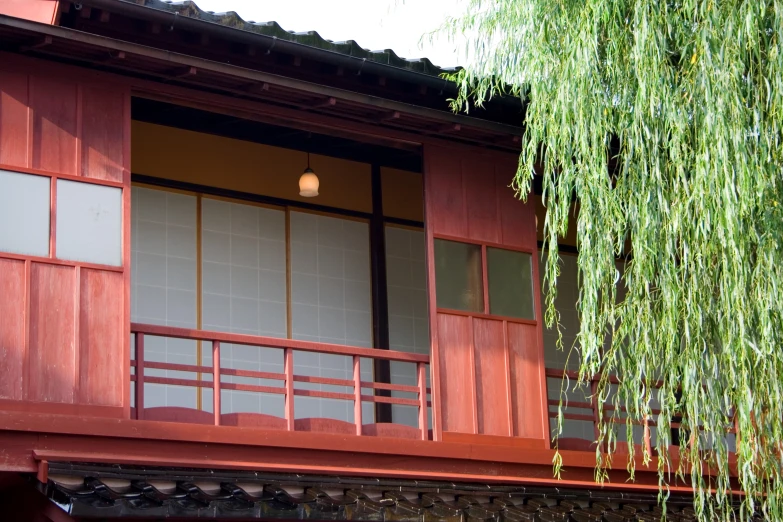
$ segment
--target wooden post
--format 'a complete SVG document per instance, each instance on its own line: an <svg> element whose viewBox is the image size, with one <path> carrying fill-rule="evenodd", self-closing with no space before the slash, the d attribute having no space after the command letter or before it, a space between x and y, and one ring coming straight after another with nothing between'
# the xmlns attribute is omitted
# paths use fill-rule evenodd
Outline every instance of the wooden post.
<svg viewBox="0 0 783 522"><path fill-rule="evenodd" d="M597 443L600 437L600 431L599 427L602 415L600 405L598 401L598 384L594 376L591 382L591 401L593 409L594 423L594 435L596 443Z"/></svg>
<svg viewBox="0 0 783 522"><path fill-rule="evenodd" d="M388 291L386 273L385 231L382 190L382 181L380 165L374 163L371 167L372 215L370 222L372 312L373 324L373 348L389 350ZM374 382L391 383L390 362L384 359L373 359ZM388 423L393 422L391 404L385 403L375 403L375 422L382 423ZM373 395L391 397L390 391L375 389Z"/></svg>
<svg viewBox="0 0 783 522"><path fill-rule="evenodd" d="M648 416L644 416L644 446L646 451L651 455L652 453L651 436L651 432L649 423L650 421Z"/></svg>
<svg viewBox="0 0 783 522"><path fill-rule="evenodd" d="M356 433L356 435L362 435L362 429L363 425L362 416L361 378L361 357L354 355L353 358L353 369L354 391L354 418Z"/></svg>
<svg viewBox="0 0 783 522"><path fill-rule="evenodd" d="M136 415L136 419L139 420L143 419L144 403L144 333L136 333L135 342L136 372L135 403Z"/></svg>
<svg viewBox="0 0 783 522"><path fill-rule="evenodd" d="M220 426L221 412L221 392L220 369L220 341L212 341L212 348L213 380L213 404L214 422L216 426Z"/></svg>
<svg viewBox="0 0 783 522"><path fill-rule="evenodd" d="M421 431L421 436L422 440L428 440L428 422L427 424L428 415L426 377L426 368L425 363L419 362L417 365L417 382L419 390L419 427Z"/></svg>
<svg viewBox="0 0 783 522"><path fill-rule="evenodd" d="M294 394L293 371L293 350L289 348L284 348L284 362L285 384L286 389L285 396L285 416L287 423L287 431L294 431L295 427L294 416Z"/></svg>

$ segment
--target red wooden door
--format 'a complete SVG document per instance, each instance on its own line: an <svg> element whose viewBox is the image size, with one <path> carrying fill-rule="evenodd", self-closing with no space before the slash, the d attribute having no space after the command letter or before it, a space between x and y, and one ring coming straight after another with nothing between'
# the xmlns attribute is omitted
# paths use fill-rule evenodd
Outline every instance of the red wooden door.
<svg viewBox="0 0 783 522"><path fill-rule="evenodd" d="M519 201L509 186L516 171L517 157L502 153L432 146L425 148L425 217L427 236L428 284L432 349L434 439L451 441L522 444L532 447L548 447L548 416L538 275L538 261L534 204ZM529 318L503 316L491 313L487 253L497 251L529 254L532 311ZM476 276L465 280L475 290L473 310L457 309L442 304L452 289L441 285L439 294L436 282L443 258L444 245L458 253L463 250L473 252L470 264L476 267Z"/></svg>

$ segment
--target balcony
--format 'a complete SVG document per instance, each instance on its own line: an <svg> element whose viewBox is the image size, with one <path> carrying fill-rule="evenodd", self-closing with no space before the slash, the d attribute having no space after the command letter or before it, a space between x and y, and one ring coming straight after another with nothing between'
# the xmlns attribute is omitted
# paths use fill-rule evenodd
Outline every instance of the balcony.
<svg viewBox="0 0 783 522"><path fill-rule="evenodd" d="M131 380L135 391L131 416L137 419L248 427L293 431L312 431L351 435L377 436L427 440L431 438L428 425L429 391L426 384L430 356L417 354L275 338L138 324L133 323L131 328L135 338ZM208 344L211 352L211 366L198 366L145 360L145 341L151 338L184 339ZM284 361L284 371L277 373L221 367L221 346L226 344L278 350ZM211 390L211 411L173 406L145 407L145 384L182 387L188 389ZM295 362L295 353L312 353L351 358L353 380L337 379L298 374ZM223 394L229 390L258 394L282 396L284 401L284 416L280 417L261 413L245 412L224 413L221 403ZM362 380L362 362L381 360L415 365L416 385L410 386ZM353 423L335 418L297 416L295 401L296 396L340 401L353 406ZM416 408L419 422L416 427L395 423L363 422L363 412L365 404L389 404ZM150 371L185 372L209 378L188 379L150 375ZM262 380L277 385L263 385L228 382L231 377ZM305 388L300 385L315 385L340 389L336 392ZM415 398L392 397L382 391L409 395Z"/></svg>

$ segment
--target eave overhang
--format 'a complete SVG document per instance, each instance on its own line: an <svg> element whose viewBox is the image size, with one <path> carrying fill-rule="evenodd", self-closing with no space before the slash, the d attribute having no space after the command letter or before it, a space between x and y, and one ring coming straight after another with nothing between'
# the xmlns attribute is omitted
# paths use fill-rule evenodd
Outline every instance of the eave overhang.
<svg viewBox="0 0 783 522"><path fill-rule="evenodd" d="M0 42L5 50L51 60L55 60L165 84L230 96L234 99L289 109L296 109L313 115L344 119L374 126L381 134L384 128L392 132L405 132L411 136L434 137L454 142L510 151L518 151L521 128L505 124L383 98L234 65L62 27L43 24L0 15Z"/></svg>
<svg viewBox="0 0 783 522"><path fill-rule="evenodd" d="M43 482L36 481L37 487L72 517L109 519L116 518L153 519L166 518L336 520L419 522L440 520L450 522L473 521L607 521L612 522L659 521L662 513L655 494L635 494L599 490L593 491L478 484L320 476L272 474L218 470L204 470L140 467L102 466L74 463L53 464ZM674 496L667 503L668 521L695 521L691 498Z"/></svg>

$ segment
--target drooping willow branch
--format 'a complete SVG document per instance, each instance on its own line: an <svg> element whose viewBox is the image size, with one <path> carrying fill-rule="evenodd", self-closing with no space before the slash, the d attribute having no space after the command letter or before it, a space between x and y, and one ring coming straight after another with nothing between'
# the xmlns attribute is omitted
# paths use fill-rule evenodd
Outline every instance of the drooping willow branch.
<svg viewBox="0 0 783 522"><path fill-rule="evenodd" d="M454 77L460 89L453 108L464 111L500 94L521 96L525 105L523 146L514 185L523 199L529 193L534 173L543 177L545 253L546 323L557 324L558 237L566 234L574 196L581 207L576 219L580 292L577 306L581 328L573 349L581 367L576 386L586 386L594 374L600 377L596 394L614 404L606 413L627 425L627 439L632 440L633 426L652 418L657 427L654 452L641 448L643 461L657 463L664 502L667 485L682 479L692 484L696 509L702 520L733 519L737 501L743 520L760 511L771 520L783 520L782 450L783 432L783 143L783 0L472 0L468 16L448 23L445 30L468 37L468 66ZM613 422L601 421L598 447L612 452L618 444ZM679 418L679 464L670 459L671 419ZM597 451L597 477L603 479L607 458ZM746 496L731 497L732 473ZM615 260L631 250L632 258L619 270ZM644 385L650 378L661 382L660 390ZM620 376L620 384L610 387L609 375Z"/></svg>

